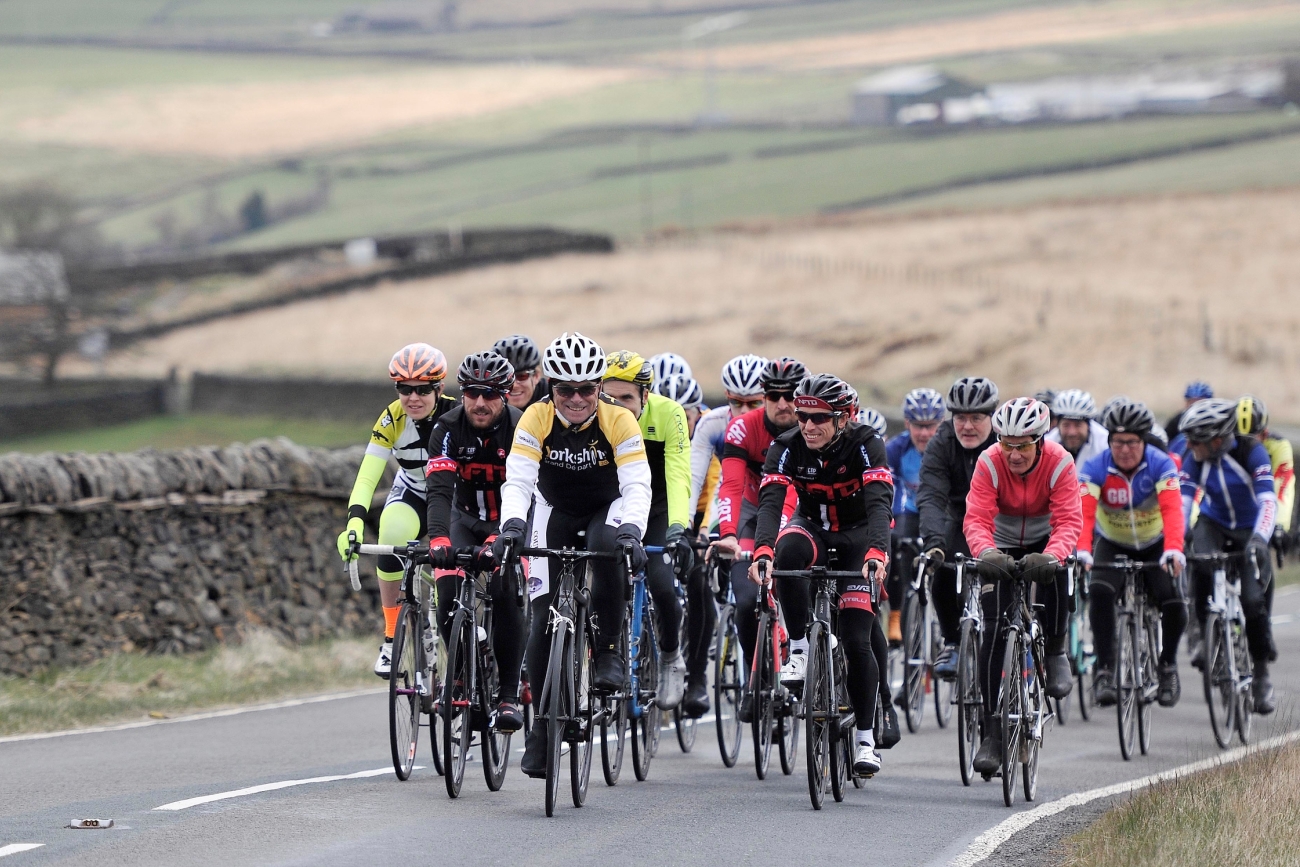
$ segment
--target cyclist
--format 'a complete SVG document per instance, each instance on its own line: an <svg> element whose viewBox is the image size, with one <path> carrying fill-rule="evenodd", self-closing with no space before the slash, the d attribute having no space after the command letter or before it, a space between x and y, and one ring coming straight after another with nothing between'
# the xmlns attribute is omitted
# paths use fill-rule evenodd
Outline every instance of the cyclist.
<svg viewBox="0 0 1300 867"><path fill-rule="evenodd" d="M900 539L918 537L919 523L915 497L919 485L922 456L944 418L946 410L942 395L933 389L919 388L911 391L905 396L902 406L905 430L889 441L886 447L887 462L893 475L894 487L893 517L894 525L891 540L893 547L893 567L890 574L888 596L893 601L888 620L887 636L889 641L896 644L901 643L901 603L904 597L904 579L913 564L901 562Z"/></svg>
<svg viewBox="0 0 1300 867"><path fill-rule="evenodd" d="M860 424L874 431L883 441L887 435L887 420L882 413L871 407L866 407L856 410L855 420Z"/></svg>
<svg viewBox="0 0 1300 867"><path fill-rule="evenodd" d="M1124 557L1153 565L1142 573L1146 591L1161 610L1163 645L1159 663L1159 704L1174 707L1181 693L1176 660L1177 647L1187 623L1186 606L1176 582L1185 568L1184 525L1179 488L1179 471L1170 457L1146 439L1156 425L1152 412L1141 402L1122 397L1108 403L1102 422L1109 433L1110 448L1079 467L1083 520L1076 557L1086 567ZM1097 657L1094 693L1099 706L1113 706L1117 699L1113 674L1115 659L1116 602L1124 586L1124 573L1094 567L1091 572L1090 617Z"/></svg>
<svg viewBox="0 0 1300 867"><path fill-rule="evenodd" d="M354 533L358 544L364 540L365 521L376 488L386 468L389 456L396 458L399 468L380 516L378 538L380 545L403 545L422 536L425 530L426 504L425 468L428 460L427 442L437 419L458 403L441 392L448 365L442 352L426 343L414 343L401 348L390 360L389 375L394 382L398 397L378 416L349 499L347 527L336 540L338 549L345 562L356 557L350 551L349 533ZM391 667L392 641L400 608L400 585L404 566L395 555L378 558L377 573L384 620L384 638L374 668L374 674L387 679Z"/></svg>
<svg viewBox="0 0 1300 867"><path fill-rule="evenodd" d="M507 454L522 412L506 402L515 378L510 362L492 350L466 356L458 369L457 380L462 395L460 405L444 413L435 424L429 440L427 471L427 520L431 561L436 570L438 624L445 643L450 637L452 605L457 596L460 573L454 570L455 548L491 544L498 530L501 494ZM524 721L518 698L525 626L522 609L504 571L499 570L490 576L488 589L492 596L494 617L493 648L499 669L500 692L496 723L498 730L511 732L521 730ZM492 572L494 564L489 556L478 564L485 572Z"/></svg>
<svg viewBox="0 0 1300 867"><path fill-rule="evenodd" d="M1262 444L1269 456L1273 475L1277 502L1277 514L1272 540L1272 545L1284 554L1290 549L1290 535L1294 505L1294 487L1295 477L1293 448L1290 441L1268 430L1268 410L1258 397L1247 395L1239 399L1237 412L1239 436L1251 436Z"/></svg>
<svg viewBox="0 0 1300 867"><path fill-rule="evenodd" d="M1053 408L1056 397L1058 393L1055 389L1049 388L1044 388L1034 393L1034 398L1045 404L1049 408L1051 421L1050 428L1054 431L1058 424L1058 419Z"/></svg>
<svg viewBox="0 0 1300 867"><path fill-rule="evenodd" d="M649 363L655 377L655 381L660 382L666 381L670 376L681 374L693 378L693 372L688 362L681 356L671 352L655 354L649 359Z"/></svg>
<svg viewBox="0 0 1300 867"><path fill-rule="evenodd" d="M1198 401L1185 411L1181 420L1189 448L1182 467L1183 517L1189 518L1196 492L1203 492L1198 517L1192 529L1192 548L1198 554L1231 551L1252 551L1257 569L1241 568L1241 602L1245 615L1248 646L1253 663L1252 694L1256 714L1271 714L1276 707L1267 664L1276 659L1270 620L1274 587L1269 547L1278 511L1270 458L1264 446L1251 437L1237 437L1237 402L1227 400L1207 399ZM1196 618L1203 628L1209 597L1213 591L1213 567L1209 564L1197 564L1191 571ZM1204 650L1202 641L1193 652L1193 664L1203 665Z"/></svg>
<svg viewBox="0 0 1300 867"><path fill-rule="evenodd" d="M515 371L515 381L508 399L511 405L522 410L546 396L548 392L545 378L540 371L541 354L533 340L525 335L515 334L498 340L492 349L507 360Z"/></svg>
<svg viewBox="0 0 1300 867"><path fill-rule="evenodd" d="M1182 429L1181 420L1185 412L1194 404L1200 400L1214 398L1213 388L1206 381L1196 380L1187 385L1184 392L1184 409L1170 418L1165 428L1172 444L1177 440ZM1179 441L1179 445L1185 445L1185 440ZM1180 453L1184 450L1180 448Z"/></svg>
<svg viewBox="0 0 1300 867"><path fill-rule="evenodd" d="M1020 568L1025 579L1035 582L1042 607L1037 616L1046 638L1046 694L1053 698L1064 698L1073 686L1064 644L1070 602L1064 577L1058 574L1060 564L1076 551L1083 518L1074 460L1060 444L1043 440L1050 427L1049 407L1033 398L1019 397L1001 405L992 420L999 441L981 454L971 479L964 529L972 551L978 552L982 582L981 603L987 629L980 653L986 734L972 763L977 772L990 773L1000 766L1002 754L1001 727L995 724L1005 640L1000 627L1011 599L1011 583L1004 575Z"/></svg>
<svg viewBox="0 0 1300 867"><path fill-rule="evenodd" d="M760 582L769 566L797 571L827 563L828 548L836 548L840 555L839 569L862 571L862 580L839 579L837 635L843 647L847 668L847 687L856 717L854 772L866 776L880 771L881 759L875 748L874 730L880 673L871 641L876 619L872 582L885 578L894 486L881 439L870 428L852 423L851 387L835 376L821 373L800 383L796 390L797 427L778 436L770 447L764 466L751 579ZM807 660L810 587L806 582L778 578L778 590L790 639L790 658L780 673L783 684L803 684ZM785 529L779 529L787 491L795 489L799 506Z"/></svg>
<svg viewBox="0 0 1300 867"><path fill-rule="evenodd" d="M762 375L768 360L757 355L742 355L731 359L723 368L721 378L727 405L708 410L699 419L692 434L692 474L691 487L692 501L698 501L705 492L713 461L721 462L724 452L727 428L732 421L742 414L763 407Z"/></svg>
<svg viewBox="0 0 1300 867"><path fill-rule="evenodd" d="M740 415L731 422L726 433L718 498L719 538L710 545L709 556L722 551L734 558L730 580L736 601L735 612L737 629L746 662L752 660L757 638L758 587L745 579L748 569L738 557L742 550L752 550L757 518L758 496L763 466L773 439L796 426L795 390L808 376L805 366L794 358L782 357L766 362L760 378L764 399L763 405ZM751 721L752 699L747 690L738 714L743 722Z"/></svg>
<svg viewBox="0 0 1300 867"><path fill-rule="evenodd" d="M684 374L673 374L663 381L656 381L651 388L653 392L679 404L685 412L688 425L688 432L693 432L699 420L708 409L704 401L702 390L694 379Z"/></svg>
<svg viewBox="0 0 1300 867"><path fill-rule="evenodd" d="M1078 389L1069 389L1057 393L1050 407L1057 424L1046 436L1046 440L1063 445L1075 460L1076 468L1081 466L1104 451L1107 447L1108 431L1096 420L1097 410L1092 394Z"/></svg>
<svg viewBox="0 0 1300 867"><path fill-rule="evenodd" d="M634 573L644 568L647 558L641 544L652 500L651 475L640 429L632 413L600 394L600 383L606 369L606 355L596 342L577 332L561 334L544 352L542 364L551 395L523 411L506 463L506 479L501 492L501 531L491 550L498 561L519 547L527 531L531 547L584 547L591 551L627 551ZM594 684L601 689L616 689L623 683L623 662L618 649L623 628L625 575L620 567L610 561L591 561L591 604L596 631ZM529 576L532 623L526 654L535 702L540 703L547 670L547 627L551 608L550 563L545 558L533 560ZM545 775L546 723L541 719L529 732L520 770L532 777ZM531 530L527 521L533 509Z"/></svg>
<svg viewBox="0 0 1300 867"><path fill-rule="evenodd" d="M652 545L675 548L675 558L652 557L645 567L645 577L658 615L660 658L656 703L660 708L671 710L681 702L685 667L679 642L683 612L675 588L674 561L683 576L690 572L694 554L687 531L693 514L690 498L690 441L685 410L673 400L650 391L653 373L649 364L641 355L625 350L608 354L602 381L602 393L622 405L637 418L651 474L652 499L643 540Z"/></svg>
<svg viewBox="0 0 1300 867"><path fill-rule="evenodd" d="M992 427L992 416L998 404L998 388L992 381L983 377L963 377L954 382L947 395L946 406L952 417L940 424L923 455L916 497L920 536L930 568L934 569L957 554L971 555L963 531L970 480L980 454L996 442ZM959 590L952 581L936 580L932 582L931 595L945 646L935 664L935 675L946 679L956 679L957 647L963 603Z"/></svg>

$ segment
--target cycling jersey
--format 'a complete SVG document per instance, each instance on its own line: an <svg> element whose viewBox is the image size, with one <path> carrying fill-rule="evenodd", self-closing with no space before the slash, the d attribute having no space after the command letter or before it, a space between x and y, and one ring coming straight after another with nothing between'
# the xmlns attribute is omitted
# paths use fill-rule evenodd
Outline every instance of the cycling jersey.
<svg viewBox="0 0 1300 867"><path fill-rule="evenodd" d="M442 414L458 406L458 402L449 396L441 395L435 404L433 412L424 419L412 421L407 415L400 400L393 401L379 417L372 431L366 454L386 461L390 454L396 459L405 482L422 496L425 490L425 469L428 459L428 443L433 427Z"/></svg>
<svg viewBox="0 0 1300 867"><path fill-rule="evenodd" d="M602 396L591 418L575 426L561 417L549 397L526 408L518 424L506 465L506 480L502 489L501 521L526 520L535 494L559 511L574 515L589 515L621 499L620 515L609 515L611 524L631 524L643 535L651 505L651 476L640 427L630 411Z"/></svg>
<svg viewBox="0 0 1300 867"><path fill-rule="evenodd" d="M1063 560L1075 553L1083 521L1078 482L1073 460L1066 449L1057 443L1040 440L1038 459L1028 472L1022 475L1011 470L1001 444L993 444L980 455L970 484L964 528L971 552L978 556L991 549L1030 549L1046 541L1042 551Z"/></svg>
<svg viewBox="0 0 1300 867"><path fill-rule="evenodd" d="M453 498L456 509L478 521L497 523L500 515L500 491L505 478L506 460L522 411L507 404L497 422L487 430L474 428L461 405L444 414L435 425L430 438L427 471L428 530L431 538L448 538Z"/></svg>
<svg viewBox="0 0 1300 867"><path fill-rule="evenodd" d="M735 418L728 426L722 461L722 476L718 499L718 515L721 536L736 536L742 502L757 504L759 483L768 451L775 437L784 432L767 419L765 407L759 407Z"/></svg>
<svg viewBox="0 0 1300 867"><path fill-rule="evenodd" d="M919 487L922 452L917 450L913 444L909 431L904 431L890 440L886 445L887 460L894 477L894 491L893 514L898 515L905 513L917 513L916 495Z"/></svg>
<svg viewBox="0 0 1300 867"><path fill-rule="evenodd" d="M1118 545L1133 549L1145 549L1163 538L1163 550L1183 550L1184 522L1181 505L1179 473L1172 459L1155 446L1147 445L1142 460L1131 475L1116 467L1109 448L1080 467L1079 477L1083 516L1083 526L1077 549L1092 553L1094 526L1101 537Z"/></svg>
<svg viewBox="0 0 1300 867"><path fill-rule="evenodd" d="M1270 433L1264 437L1262 444L1269 455L1274 479L1277 502L1277 511L1276 522L1286 533L1291 531L1295 491L1295 478L1293 448L1289 440Z"/></svg>
<svg viewBox="0 0 1300 867"><path fill-rule="evenodd" d="M713 460L721 461L723 456L727 428L733 418L730 407L725 405L710 410L702 415L697 421L691 440L691 501L699 501L705 488Z"/></svg>
<svg viewBox="0 0 1300 867"><path fill-rule="evenodd" d="M1251 437L1233 437L1219 455L1204 462L1197 461L1191 449L1186 452L1181 473L1184 517L1189 519L1197 490L1204 493L1199 505L1201 518L1208 519L1228 530L1252 529L1265 540L1271 537L1277 511L1277 503L1271 461L1265 447Z"/></svg>
<svg viewBox="0 0 1300 867"><path fill-rule="evenodd" d="M961 529L966 515L966 501L972 475L978 458L985 449L996 442L996 435L991 432L981 445L973 449L967 449L962 446L950 419L943 422L927 447L922 460L917 500L921 535L926 549L937 548L947 551L949 556L958 552L957 545L963 542Z"/></svg>
<svg viewBox="0 0 1300 867"><path fill-rule="evenodd" d="M798 513L802 519L826 531L839 532L866 524L868 528L866 543L869 550L867 559L887 560L884 552L889 551L890 505L893 497L893 480L886 462L884 445L872 429L853 422L835 442L820 452L810 449L797 428L778 436L769 449L763 472L757 528L755 535L756 553L764 546L770 548L776 542L788 489L797 491Z"/></svg>
<svg viewBox="0 0 1300 867"><path fill-rule="evenodd" d="M691 443L687 433L688 424L684 408L672 399L648 392L639 423L647 459L650 465L652 485L651 516L667 512L669 525L678 524L684 527L688 526L693 515L691 493Z"/></svg>
<svg viewBox="0 0 1300 867"><path fill-rule="evenodd" d="M1095 420L1089 420L1089 437L1080 448L1078 454L1073 457L1077 468L1082 466L1108 449L1109 433L1107 429ZM1049 431L1045 436L1045 440L1061 444L1060 430L1058 426Z"/></svg>

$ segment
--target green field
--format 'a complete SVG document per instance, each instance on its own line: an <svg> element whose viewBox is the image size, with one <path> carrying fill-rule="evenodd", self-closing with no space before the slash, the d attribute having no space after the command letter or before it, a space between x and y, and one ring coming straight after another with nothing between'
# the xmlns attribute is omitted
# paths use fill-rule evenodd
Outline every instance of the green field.
<svg viewBox="0 0 1300 867"><path fill-rule="evenodd" d="M307 446L340 447L366 443L370 424L358 422L325 422L291 418L190 414L179 416L167 416L114 426L56 433L18 440L0 441L0 451L49 452L126 452L148 447L163 449L203 445L224 445L262 438L287 437L296 443Z"/></svg>

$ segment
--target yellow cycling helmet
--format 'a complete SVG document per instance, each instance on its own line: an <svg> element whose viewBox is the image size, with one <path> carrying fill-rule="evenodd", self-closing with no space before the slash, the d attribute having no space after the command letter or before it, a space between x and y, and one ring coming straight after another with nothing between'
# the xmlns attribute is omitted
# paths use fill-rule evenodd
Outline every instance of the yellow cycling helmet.
<svg viewBox="0 0 1300 867"><path fill-rule="evenodd" d="M624 350L611 353L606 357L606 370L602 378L603 381L614 380L621 380L645 387L649 387L653 382L654 376L652 366L640 355L631 351Z"/></svg>
<svg viewBox="0 0 1300 867"><path fill-rule="evenodd" d="M1241 435L1258 435L1268 427L1268 412L1263 402L1258 398L1251 395L1244 395L1237 403L1237 432Z"/></svg>

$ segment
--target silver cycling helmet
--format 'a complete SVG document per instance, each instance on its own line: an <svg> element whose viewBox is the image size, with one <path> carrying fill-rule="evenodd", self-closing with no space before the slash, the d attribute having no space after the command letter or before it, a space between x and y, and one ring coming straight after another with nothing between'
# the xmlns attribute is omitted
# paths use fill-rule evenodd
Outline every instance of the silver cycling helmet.
<svg viewBox="0 0 1300 867"><path fill-rule="evenodd" d="M721 380L724 390L729 394L739 397L751 397L763 394L762 376L768 359L752 354L736 356L727 363L722 370Z"/></svg>
<svg viewBox="0 0 1300 867"><path fill-rule="evenodd" d="M1189 441L1207 442L1217 437L1227 437L1235 432L1237 424L1237 401L1210 398L1197 401L1184 411L1180 421L1181 430Z"/></svg>
<svg viewBox="0 0 1300 867"><path fill-rule="evenodd" d="M1050 412L1046 404L1033 398L1025 397L1018 397L1007 402L1000 407L993 416L992 427L999 437L1016 437L1027 436L1038 439L1045 435L1050 428Z"/></svg>
<svg viewBox="0 0 1300 867"><path fill-rule="evenodd" d="M946 403L949 410L954 413L971 413L992 414L997 407L998 397L998 387L990 380L983 377L962 377L954 382L949 391Z"/></svg>
<svg viewBox="0 0 1300 867"><path fill-rule="evenodd" d="M1078 389L1068 389L1057 393L1050 404L1050 410L1052 414L1064 419L1081 420L1091 420L1097 416L1097 408L1091 393Z"/></svg>

